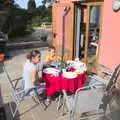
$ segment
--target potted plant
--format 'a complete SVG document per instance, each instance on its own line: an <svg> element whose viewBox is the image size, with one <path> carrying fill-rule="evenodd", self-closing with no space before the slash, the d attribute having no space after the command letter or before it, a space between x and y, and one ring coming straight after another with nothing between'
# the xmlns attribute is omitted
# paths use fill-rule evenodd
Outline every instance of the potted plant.
<svg viewBox="0 0 120 120"><path fill-rule="evenodd" d="M0 63L2 63L3 62L5 58L5 54L1 53L0 54Z"/></svg>

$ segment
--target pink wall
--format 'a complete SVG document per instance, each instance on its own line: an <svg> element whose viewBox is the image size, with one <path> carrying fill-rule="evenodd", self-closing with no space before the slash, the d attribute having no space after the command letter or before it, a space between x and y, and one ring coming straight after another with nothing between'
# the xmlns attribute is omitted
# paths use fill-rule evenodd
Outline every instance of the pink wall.
<svg viewBox="0 0 120 120"><path fill-rule="evenodd" d="M101 65L102 64L111 69L114 69L115 66L120 63L120 54L119 56L120 52L120 9L118 12L114 12L112 9L112 5L114 0L104 0L104 4L102 23L102 27L101 40L100 44L101 42L100 49L100 57L99 61ZM71 2L78 1L80 0L60 0L60 2Z"/></svg>
<svg viewBox="0 0 120 120"><path fill-rule="evenodd" d="M56 7L54 8L55 12L55 26L54 24L55 28L55 31L54 31L56 34L55 40L55 44L54 44L57 49L57 55L58 53L61 57L62 56L62 52L64 53L64 57L68 57L72 59L73 53L72 51L73 47L72 49L73 45L73 4L67 4L67 5L60 3L61 4L56 3ZM70 8L70 10L68 12L64 11L65 6L71 7ZM64 19L64 25L63 22L63 17Z"/></svg>
<svg viewBox="0 0 120 120"><path fill-rule="evenodd" d="M57 33L56 38L56 43L58 50L58 54L61 55L61 53L60 53L62 46L61 48L62 44L62 23L63 25L62 21L63 11L63 7L57 7L56 12L56 35ZM61 17L60 18L60 16L61 16Z"/></svg>
<svg viewBox="0 0 120 120"><path fill-rule="evenodd" d="M112 1L110 0L105 0L104 3L103 17L102 24L102 31L101 38L100 55L100 64L102 64L108 67L109 68L113 69L116 65L120 63L120 11L116 12L115 13L112 9L112 6L113 0Z"/></svg>

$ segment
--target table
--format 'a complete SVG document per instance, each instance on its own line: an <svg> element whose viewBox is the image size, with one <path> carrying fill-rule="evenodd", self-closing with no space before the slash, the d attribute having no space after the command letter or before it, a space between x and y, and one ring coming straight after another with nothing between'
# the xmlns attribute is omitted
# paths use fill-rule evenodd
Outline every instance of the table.
<svg viewBox="0 0 120 120"><path fill-rule="evenodd" d="M46 84L46 92L48 97L51 97L54 93L59 92L63 91L61 90L63 89L68 92L68 91L74 93L75 93L76 90L84 85L86 82L87 81L86 72L85 72L81 74L78 74L76 78L71 78L73 79L63 77L62 75L58 76L53 76L55 75L43 73L43 78Z"/></svg>

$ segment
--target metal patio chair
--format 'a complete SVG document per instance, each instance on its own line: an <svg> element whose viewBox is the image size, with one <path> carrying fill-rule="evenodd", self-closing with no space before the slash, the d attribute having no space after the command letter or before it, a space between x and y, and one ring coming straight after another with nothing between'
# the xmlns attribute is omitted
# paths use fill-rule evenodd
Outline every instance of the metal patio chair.
<svg viewBox="0 0 120 120"><path fill-rule="evenodd" d="M105 116L107 105L109 105L109 109L111 113L111 103L114 98L118 92L120 93L120 89L116 89L115 86L116 82L117 84L117 79L120 78L120 65L118 65L115 69L113 73L109 75L111 75L109 82L96 75L91 77L92 81L89 85L78 89L75 94L76 95L68 96L67 93L66 94L65 90L63 90L64 100L67 107L68 112L69 120L74 120L92 117L97 117ZM120 95L116 97L119 97L119 101L120 99ZM85 114L82 114L83 113Z"/></svg>
<svg viewBox="0 0 120 120"><path fill-rule="evenodd" d="M27 92L24 90L23 81L22 77L12 80L7 71L5 67L5 64L3 68L4 69L4 73L5 72L11 86L12 92L12 96L11 94L13 101L14 101L16 105L14 109L13 108L10 102L9 105L13 118L14 118L16 114L19 109L19 106L22 102L23 101L26 99L31 98L35 101L33 102L40 104L38 105L43 105L41 106L45 109L44 110L48 107L47 106L44 101L43 97L41 96L42 94L42 90L40 94L39 95L35 89L32 89L32 93L34 93L34 95L30 95L28 90L28 92Z"/></svg>
<svg viewBox="0 0 120 120"><path fill-rule="evenodd" d="M77 90L75 94L76 95L68 96L65 90L63 90L63 94L65 103L68 111L68 114L69 120L77 120L91 118L97 117L97 118L101 116L104 116L104 112L99 109L102 102L101 102L103 94L103 89L102 87L96 88L95 85L90 85L92 86L87 86L77 89Z"/></svg>
<svg viewBox="0 0 120 120"><path fill-rule="evenodd" d="M96 75L90 76L89 77L91 80L90 84L92 85L93 84L99 83L97 84L101 83L105 85L105 91L102 99L103 105L103 109L106 111L107 106L109 105L109 107L111 107L111 103L114 101L118 102L120 99L120 89L116 88L116 84L119 82L120 82L119 78L120 80L120 64L118 65L117 65L112 73L104 73L107 74L111 77L110 78L108 81L104 79L99 76ZM120 102L119 103L120 105Z"/></svg>

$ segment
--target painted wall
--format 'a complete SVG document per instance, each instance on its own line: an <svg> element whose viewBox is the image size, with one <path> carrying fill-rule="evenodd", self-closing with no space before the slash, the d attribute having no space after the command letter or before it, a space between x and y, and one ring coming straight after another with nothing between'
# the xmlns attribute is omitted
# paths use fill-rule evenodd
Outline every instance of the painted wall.
<svg viewBox="0 0 120 120"><path fill-rule="evenodd" d="M55 14L55 19L56 17L55 25L56 29L55 27L55 32L53 33L56 33L55 43L54 47L55 45L57 49L57 54L61 56L61 52L59 51L62 51L62 33L63 35L62 29L63 25L62 27L63 22L62 21L62 17L64 13L63 12L63 7L56 7L58 8L54 10L56 11ZM61 17L60 18L60 16L61 16Z"/></svg>
<svg viewBox="0 0 120 120"><path fill-rule="evenodd" d="M112 9L113 0L111 1L112 0L108 0L110 1L104 0L104 8L103 12L102 29L101 39L100 54L100 64L102 64L108 67L109 68L114 69L115 66L120 63L120 11L116 12L115 13Z"/></svg>
<svg viewBox="0 0 120 120"><path fill-rule="evenodd" d="M111 69L115 69L113 68L120 63L120 11L116 12L115 13L112 9L112 5L114 0L104 0L103 19L102 17L102 28L100 48L100 53L99 60L100 64L102 64ZM60 2L71 2L78 1L80 0L60 0Z"/></svg>
<svg viewBox="0 0 120 120"><path fill-rule="evenodd" d="M57 34L56 35L56 36L53 41L53 45L56 47L57 53L58 54L66 60L68 59L72 59L73 53L73 19L74 5L72 3L68 4L67 2L67 4L63 3L65 4L59 3L55 3L53 7L54 11L53 25L55 29L53 29L53 33ZM65 12L65 8L69 8L68 12L67 9Z"/></svg>

